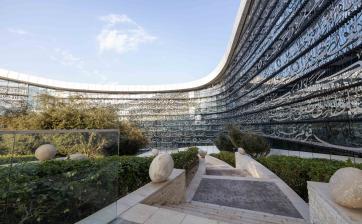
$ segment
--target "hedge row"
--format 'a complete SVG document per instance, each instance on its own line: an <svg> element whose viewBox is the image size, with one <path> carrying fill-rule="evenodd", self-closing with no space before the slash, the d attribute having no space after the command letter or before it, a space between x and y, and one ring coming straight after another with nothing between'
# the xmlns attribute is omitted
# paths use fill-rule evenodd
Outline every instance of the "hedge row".
<svg viewBox="0 0 362 224"><path fill-rule="evenodd" d="M194 166L198 164L198 148L196 147L192 147L185 151L179 151L181 152L171 154L175 164L175 168L181 169L185 169L186 171L187 172L193 168Z"/></svg>
<svg viewBox="0 0 362 224"><path fill-rule="evenodd" d="M209 155L212 156L221 160L231 165L231 166L235 167L235 156L234 152L224 151L220 151L219 153L214 153Z"/></svg>
<svg viewBox="0 0 362 224"><path fill-rule="evenodd" d="M23 163L17 166L0 168L0 214L2 214L0 218L5 223L73 223L89 215L102 208L128 193L133 191L149 182L148 168L153 158L146 158L130 156L115 156L103 158L81 161L49 161L41 163ZM184 152L175 153L172 156L175 162L175 168L179 168L189 170L196 164L197 158L197 149L191 149Z"/></svg>
<svg viewBox="0 0 362 224"><path fill-rule="evenodd" d="M322 159L310 159L294 157L282 156L271 156L267 157L259 158L258 161L269 169L282 179L286 183L300 196L306 201L308 201L307 181L328 182L331 176L339 169L345 167L356 167L362 170L362 164L354 164L350 161L345 162L341 161Z"/></svg>
<svg viewBox="0 0 362 224"><path fill-rule="evenodd" d="M8 164L13 163L17 163L31 161L35 161L37 160L34 155L0 155L0 165Z"/></svg>

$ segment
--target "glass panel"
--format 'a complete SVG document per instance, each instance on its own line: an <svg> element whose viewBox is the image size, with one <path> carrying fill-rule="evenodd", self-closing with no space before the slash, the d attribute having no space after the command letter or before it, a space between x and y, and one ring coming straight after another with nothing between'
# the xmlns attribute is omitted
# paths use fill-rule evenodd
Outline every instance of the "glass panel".
<svg viewBox="0 0 362 224"><path fill-rule="evenodd" d="M107 156L118 155L119 131L114 129L104 130L52 130L30 131L0 131L0 196L0 211L2 215L1 220L7 223L74 223L90 215L115 201L120 197L119 192L118 165L117 161ZM39 146L48 147L43 144L52 144L58 150L53 160L39 161L35 156L35 151ZM112 207L108 213L116 215L116 207ZM42 155L47 156L47 152Z"/></svg>

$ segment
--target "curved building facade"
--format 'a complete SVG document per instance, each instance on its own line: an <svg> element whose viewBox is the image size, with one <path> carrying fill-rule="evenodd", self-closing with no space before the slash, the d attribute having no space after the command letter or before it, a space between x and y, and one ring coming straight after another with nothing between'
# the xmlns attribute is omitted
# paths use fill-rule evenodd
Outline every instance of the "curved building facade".
<svg viewBox="0 0 362 224"><path fill-rule="evenodd" d="M361 151L362 139L362 0L357 0L250 0L242 1L236 21L232 37L224 57L213 73L198 81L177 85L153 86L109 86L78 84L52 81L3 70L0 71L0 110L28 103L32 104L36 95L45 93L61 98L82 95L83 99L99 104L111 104L119 108L119 117L137 122L148 134L153 146L158 147L173 148L194 145L210 145L217 134L229 123L240 125L241 129L252 131L265 136L276 142L287 141L328 148L357 151Z"/></svg>

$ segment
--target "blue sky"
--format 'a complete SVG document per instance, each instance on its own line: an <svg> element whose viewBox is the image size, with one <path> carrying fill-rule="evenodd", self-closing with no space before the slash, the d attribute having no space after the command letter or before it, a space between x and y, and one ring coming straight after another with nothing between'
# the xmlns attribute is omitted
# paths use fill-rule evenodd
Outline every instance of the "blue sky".
<svg viewBox="0 0 362 224"><path fill-rule="evenodd" d="M0 0L0 68L65 81L105 84L163 84L193 81L206 75L214 69L223 55L230 37L240 0L184 0L180 1L172 0L71 0Z"/></svg>

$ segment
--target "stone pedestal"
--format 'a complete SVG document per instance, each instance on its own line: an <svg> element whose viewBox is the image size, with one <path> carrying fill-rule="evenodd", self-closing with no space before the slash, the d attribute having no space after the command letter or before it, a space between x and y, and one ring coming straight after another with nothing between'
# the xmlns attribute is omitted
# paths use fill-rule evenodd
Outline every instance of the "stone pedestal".
<svg viewBox="0 0 362 224"><path fill-rule="evenodd" d="M356 209L346 208L339 205L332 200L329 189L328 183L312 182L308 182L308 191L310 214L311 224L362 224L362 209Z"/></svg>

